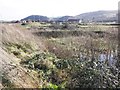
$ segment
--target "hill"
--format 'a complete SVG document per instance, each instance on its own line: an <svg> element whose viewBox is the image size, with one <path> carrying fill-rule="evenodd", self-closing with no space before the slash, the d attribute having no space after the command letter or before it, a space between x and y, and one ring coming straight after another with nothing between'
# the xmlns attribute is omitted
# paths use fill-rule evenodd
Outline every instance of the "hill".
<svg viewBox="0 0 120 90"><path fill-rule="evenodd" d="M66 21L74 16L63 16L61 17L54 18L51 20L56 21Z"/></svg>
<svg viewBox="0 0 120 90"><path fill-rule="evenodd" d="M117 19L117 10L115 11L98 11L85 13L75 16L75 18L79 19L83 19L85 21L89 21L87 20L91 21L95 21L99 22L104 21L102 22L111 21L116 21Z"/></svg>
<svg viewBox="0 0 120 90"><path fill-rule="evenodd" d="M26 20L39 21L48 21L50 19L48 17L39 15L33 15L29 16L20 20L23 20L21 21Z"/></svg>
<svg viewBox="0 0 120 90"><path fill-rule="evenodd" d="M50 18L46 16L36 15L32 15L27 17L23 19L20 20L27 20L42 21L50 21L48 20L55 21L67 21L67 20L72 18L73 19L79 19L84 21L85 22L89 22L87 21L92 22L106 22L117 21L117 10L113 10L109 11L97 11L84 13L74 16L63 16L54 18Z"/></svg>

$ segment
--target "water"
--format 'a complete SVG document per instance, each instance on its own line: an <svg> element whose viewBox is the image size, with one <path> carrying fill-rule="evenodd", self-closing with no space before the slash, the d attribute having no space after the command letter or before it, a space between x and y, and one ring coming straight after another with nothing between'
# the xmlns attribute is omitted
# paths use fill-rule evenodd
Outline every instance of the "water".
<svg viewBox="0 0 120 90"><path fill-rule="evenodd" d="M117 60L116 61L116 56L115 56L112 54L107 55L102 53L102 54L99 55L98 59L99 61L103 61L103 62L107 60L108 60L108 64L111 66L115 65L115 64Z"/></svg>
<svg viewBox="0 0 120 90"><path fill-rule="evenodd" d="M115 66L115 65L117 61L117 57L116 59L117 55L118 54L113 53L109 54L102 53L100 54L99 55L94 57L95 59L96 61L96 59L101 62L106 62L104 61L108 60L108 65L111 66ZM82 61L87 60L92 58L90 57L88 57L88 56L81 53L80 54L80 60L84 60Z"/></svg>

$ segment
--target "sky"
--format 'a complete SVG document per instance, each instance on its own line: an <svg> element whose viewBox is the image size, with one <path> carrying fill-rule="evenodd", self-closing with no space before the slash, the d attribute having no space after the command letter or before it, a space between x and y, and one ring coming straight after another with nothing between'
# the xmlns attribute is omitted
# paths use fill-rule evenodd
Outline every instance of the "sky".
<svg viewBox="0 0 120 90"><path fill-rule="evenodd" d="M94 11L103 10L117 10L118 8L118 3L120 0L0 0L0 20L8 20L6 21L15 20L19 20L28 16L33 15L41 15L51 17L56 17L63 16L67 15L72 16L78 15L82 13Z"/></svg>

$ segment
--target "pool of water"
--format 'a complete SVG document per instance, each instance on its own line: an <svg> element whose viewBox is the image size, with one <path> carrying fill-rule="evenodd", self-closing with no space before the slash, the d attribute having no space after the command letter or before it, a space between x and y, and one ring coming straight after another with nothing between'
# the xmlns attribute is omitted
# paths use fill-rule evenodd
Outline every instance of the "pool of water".
<svg viewBox="0 0 120 90"><path fill-rule="evenodd" d="M113 52L108 54L104 53L101 53L97 55L94 56L94 59L100 61L100 62L104 62L108 61L108 65L110 66L114 66L116 64L117 60L117 52ZM85 55L82 53L80 53L80 57L79 55L80 60L90 60L92 58L89 56Z"/></svg>

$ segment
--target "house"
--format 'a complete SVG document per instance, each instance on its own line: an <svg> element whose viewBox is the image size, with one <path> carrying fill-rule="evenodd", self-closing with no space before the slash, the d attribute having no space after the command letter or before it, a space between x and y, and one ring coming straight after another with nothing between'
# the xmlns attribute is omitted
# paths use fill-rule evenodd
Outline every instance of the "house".
<svg viewBox="0 0 120 90"><path fill-rule="evenodd" d="M68 19L68 21L66 22L73 23L81 23L81 20L79 19Z"/></svg>

